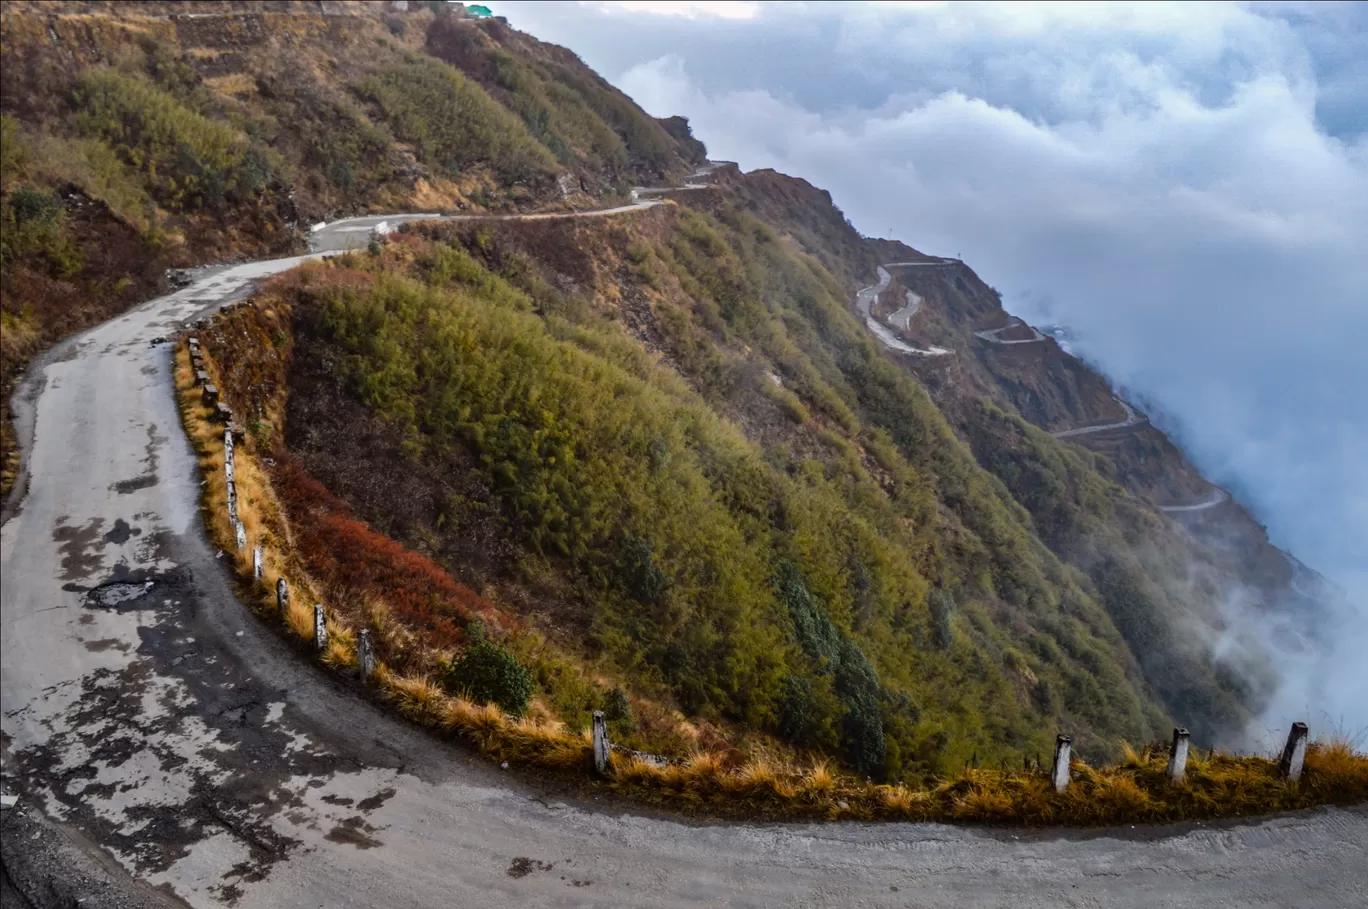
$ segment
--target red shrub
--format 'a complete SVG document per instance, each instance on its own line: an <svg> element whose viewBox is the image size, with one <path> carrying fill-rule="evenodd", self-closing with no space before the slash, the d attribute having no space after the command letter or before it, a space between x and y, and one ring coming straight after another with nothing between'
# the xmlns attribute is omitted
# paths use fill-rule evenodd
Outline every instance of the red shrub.
<svg viewBox="0 0 1368 909"><path fill-rule="evenodd" d="M299 553L309 573L329 589L379 597L391 606L394 618L420 634L426 642L442 648L460 643L464 622L477 615L493 619L494 606L451 578L440 566L379 533L350 515L346 505L310 476L293 458L281 451L272 473L273 484L289 516Z"/></svg>

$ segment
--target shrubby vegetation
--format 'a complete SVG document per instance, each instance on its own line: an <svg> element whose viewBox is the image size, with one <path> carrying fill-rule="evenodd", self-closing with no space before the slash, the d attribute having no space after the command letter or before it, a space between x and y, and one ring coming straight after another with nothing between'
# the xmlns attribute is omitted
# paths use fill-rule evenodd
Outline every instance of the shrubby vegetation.
<svg viewBox="0 0 1368 909"><path fill-rule="evenodd" d="M1183 623L1219 614L1210 589L1187 583L1183 565L1161 547L1167 538L1139 506L1096 470L1090 456L1070 446L1060 445L1040 430L984 401L979 403L967 424L970 441L979 460L1006 483L1014 498L1029 510L1036 531L1056 552L1086 568L1089 581L1161 701L1187 725L1204 730L1215 739L1244 729L1253 695L1235 667L1212 659L1203 640L1182 632Z"/></svg>
<svg viewBox="0 0 1368 909"><path fill-rule="evenodd" d="M511 653L494 642L480 639L466 647L452 661L445 680L446 686L476 704L496 704L508 714L519 716L525 712L533 690L532 677Z"/></svg>
<svg viewBox="0 0 1368 909"><path fill-rule="evenodd" d="M557 165L551 153L529 136L525 127L511 112L497 103L478 85L447 64L428 58L413 57L401 65L389 68L361 80L356 87L362 96L374 104L383 120L398 137L417 146L422 161L455 177L471 166L489 166L507 183L531 182L553 175Z"/></svg>
<svg viewBox="0 0 1368 909"><path fill-rule="evenodd" d="M403 242L377 257L350 262L375 274L371 282L315 282L295 318L312 344L336 348L357 395L395 424L415 458L442 458L453 446L472 453L501 514L526 547L528 563L554 565L592 626L591 649L630 688L667 691L686 713L768 731L797 747L833 755L861 774L894 780L964 763L1044 751L1058 724L1077 730L1085 748L1105 750L1117 737L1148 739L1162 722L1135 682L1124 641L1081 577L1060 563L1031 533L1030 517L957 441L920 387L878 355L840 301L841 286L819 266L783 246L765 226L741 212L718 219L680 210L671 231L632 239L634 260L657 271L662 319L675 318L670 348L711 367L681 374L654 363L616 329L562 301L541 282L534 262L475 231L452 243ZM829 426L818 449L763 448L745 437L727 414L753 407L753 381L735 352L747 347L763 356L812 416L786 424L803 433L818 418Z"/></svg>
<svg viewBox="0 0 1368 909"><path fill-rule="evenodd" d="M438 18L429 30L425 50L459 68L522 118L529 132L547 147L563 165L577 167L601 176L610 185L626 184L629 179L658 180L679 169L683 159L698 160L696 147L677 140L626 96L603 80L569 53L492 23L476 29L448 18Z"/></svg>
<svg viewBox="0 0 1368 909"><path fill-rule="evenodd" d="M73 88L74 126L83 134L98 138L115 148L129 165L146 175L158 200L169 208L181 209L212 208L257 196L282 166L277 155L250 142L247 137L228 124L196 113L144 76L109 70L93 70L80 74Z"/></svg>
<svg viewBox="0 0 1368 909"><path fill-rule="evenodd" d="M154 295L167 268L300 251L303 224L364 211L457 209L496 201L536 207L560 196L553 179L569 166L589 173L588 192L621 192L636 173L682 171L684 151L643 112L563 50L515 37L497 48L499 80L480 84L433 56L431 35L484 36L480 26L448 16L445 3L395 16L362 9L320 31L316 12L196 20L192 29L164 19L106 15L101 4L29 6L5 5L1 34L5 65L0 265L4 359L15 366L47 344ZM16 455L8 423L0 432L0 492L7 488Z"/></svg>

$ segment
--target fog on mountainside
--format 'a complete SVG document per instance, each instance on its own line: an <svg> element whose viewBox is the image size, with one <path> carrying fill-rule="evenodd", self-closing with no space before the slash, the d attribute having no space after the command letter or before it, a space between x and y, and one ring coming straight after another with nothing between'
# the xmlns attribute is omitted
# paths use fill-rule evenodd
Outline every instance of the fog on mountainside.
<svg viewBox="0 0 1368 909"><path fill-rule="evenodd" d="M1138 397L1210 480L1229 489L1267 528L1273 542L1344 590L1314 594L1330 616L1318 642L1294 644L1229 591L1230 637L1253 633L1275 649L1283 683L1260 727L1302 716L1353 735L1368 727L1368 510L1368 356L1368 138L1368 8L1358 4L1063 6L802 4L505 4L499 6L513 24L570 47L654 114L686 113L715 156L795 174L826 188L865 234L897 237L933 254L960 255L1005 294L1005 306L1031 321L1064 323L1077 351Z"/></svg>

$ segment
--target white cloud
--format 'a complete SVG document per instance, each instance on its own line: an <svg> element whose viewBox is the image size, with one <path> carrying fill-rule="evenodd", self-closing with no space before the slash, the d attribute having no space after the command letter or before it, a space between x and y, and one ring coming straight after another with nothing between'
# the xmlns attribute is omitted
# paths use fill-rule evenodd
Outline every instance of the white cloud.
<svg viewBox="0 0 1368 909"><path fill-rule="evenodd" d="M614 10L655 15L678 16L687 18L716 17L726 19L752 19L760 14L760 3L742 0L603 0L594 4L608 13Z"/></svg>

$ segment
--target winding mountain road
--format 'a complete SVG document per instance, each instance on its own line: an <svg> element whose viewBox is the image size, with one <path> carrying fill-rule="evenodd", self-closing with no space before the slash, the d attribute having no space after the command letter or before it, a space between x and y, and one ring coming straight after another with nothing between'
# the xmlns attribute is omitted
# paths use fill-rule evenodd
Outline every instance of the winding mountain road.
<svg viewBox="0 0 1368 909"><path fill-rule="evenodd" d="M418 907L634 906L973 907L1143 906L1344 907L1368 902L1368 810L1329 809L1241 824L1088 833L1005 831L912 824L696 824L556 797L397 720L360 697L357 689L307 662L234 598L228 571L205 538L198 513L200 478L175 408L170 347L154 340L251 291L259 280L303 262L299 256L227 268L70 339L33 364L14 399L25 465L0 533L0 785L21 804L4 810L4 890L43 908L59 902L44 895L61 883L65 906ZM320 247L346 249L353 235L332 225L314 236ZM17 811L54 819L31 835ZM62 850L45 867L41 850L56 837ZM72 870L89 858L98 875Z"/></svg>
<svg viewBox="0 0 1368 909"><path fill-rule="evenodd" d="M952 350L936 346L923 349L912 346L901 340L885 325L873 317L871 310L874 301L890 284L892 277L887 268L906 265L934 265L947 264L940 262L927 263L909 262L900 262L877 266L878 282L858 291L856 297L856 306L864 318L866 325L885 346L894 351L923 356L942 356L954 354Z"/></svg>
<svg viewBox="0 0 1368 909"><path fill-rule="evenodd" d="M872 304L891 282L890 267L933 267L959 264L959 260L938 259L928 261L887 263L876 270L880 281L857 292L856 303L868 326L885 345L897 351L931 356L948 354L954 351L938 347L923 350L909 346L872 316ZM1048 340L1048 336L1016 317L1012 317L1008 324L999 328L974 331L975 336L990 343L1002 345L1032 344ZM1052 432L1053 437L1063 439L1138 426L1148 422L1148 417L1138 411L1117 395L1114 400L1122 407L1126 416L1121 421ZM1230 499L1229 494L1218 488L1202 501L1184 505L1159 506L1160 511L1176 514L1198 512L1213 508ZM905 331L912 317L919 311L923 299L909 289L906 293L907 305L890 315L889 321ZM1033 336L1027 339L1005 340L999 337L1000 333L1021 326L1029 327Z"/></svg>
<svg viewBox="0 0 1368 909"><path fill-rule="evenodd" d="M983 330L974 332L975 336L991 343L1003 345L1015 345L1035 343L1048 340L1048 337L1033 326L1028 325L1021 320L1015 318L1008 325L995 329ZM1000 333L1019 326L1029 327L1033 334L1032 338L1012 340L1005 340L999 337Z"/></svg>
<svg viewBox="0 0 1368 909"><path fill-rule="evenodd" d="M898 310L890 314L888 318L890 323L902 330L907 330L913 317L919 312L924 301L922 297L908 289L905 293L906 305Z"/></svg>
<svg viewBox="0 0 1368 909"><path fill-rule="evenodd" d="M1159 510L1168 513L1191 513L1211 509L1224 503L1231 498L1228 492L1216 487L1205 499L1199 502L1185 505L1179 505L1159 506Z"/></svg>
<svg viewBox="0 0 1368 909"><path fill-rule="evenodd" d="M653 187L634 187L631 191L631 201L627 204L610 208L568 212L520 213L501 214L473 213L469 214L405 213L359 216L326 223L310 233L309 244L312 253L335 252L365 248L378 227L384 223L392 227L405 223L423 221L468 222L530 221L606 217L660 205L660 200L641 197L671 192L710 189L712 184L690 182L679 186ZM725 162L710 162L689 175L690 181L710 174Z"/></svg>

